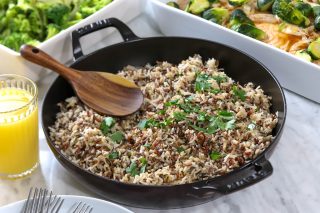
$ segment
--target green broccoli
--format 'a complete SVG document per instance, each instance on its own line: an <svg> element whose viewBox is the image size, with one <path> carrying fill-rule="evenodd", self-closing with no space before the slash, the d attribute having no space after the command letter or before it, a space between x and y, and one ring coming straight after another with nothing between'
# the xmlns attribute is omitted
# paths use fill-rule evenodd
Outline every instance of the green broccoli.
<svg viewBox="0 0 320 213"><path fill-rule="evenodd" d="M94 13L111 2L113 0L0 0L0 43L15 50L19 50L20 46L25 43L38 44L38 43L50 38L58 33L62 30L80 21L84 18Z"/></svg>
<svg viewBox="0 0 320 213"><path fill-rule="evenodd" d="M91 15L97 11L101 9L112 1L113 0L83 0L80 5L79 7L79 11L82 15L84 19L85 18Z"/></svg>
<svg viewBox="0 0 320 213"><path fill-rule="evenodd" d="M71 12L70 8L66 5L61 3L56 3L54 4L49 4L45 10L45 14L49 22L53 23L57 25L62 26L64 22L68 20L70 12Z"/></svg>
<svg viewBox="0 0 320 213"><path fill-rule="evenodd" d="M47 35L45 40L46 40L52 37L57 34L61 31L61 27L57 26L59 25L53 24L49 24L47 27L47 33L46 33Z"/></svg>
<svg viewBox="0 0 320 213"><path fill-rule="evenodd" d="M305 16L304 16L302 12L297 9L291 4L289 0L275 0L275 1L272 7L272 12L273 14L278 16L279 17L283 20L288 22L289 23L300 26L305 27L309 25L310 25L310 20Z"/></svg>
<svg viewBox="0 0 320 213"><path fill-rule="evenodd" d="M4 45L12 49L17 51L20 49L21 45L26 44L38 45L39 43L40 42L32 38L27 34L25 33L13 33L9 35L4 37L0 37L0 44Z"/></svg>

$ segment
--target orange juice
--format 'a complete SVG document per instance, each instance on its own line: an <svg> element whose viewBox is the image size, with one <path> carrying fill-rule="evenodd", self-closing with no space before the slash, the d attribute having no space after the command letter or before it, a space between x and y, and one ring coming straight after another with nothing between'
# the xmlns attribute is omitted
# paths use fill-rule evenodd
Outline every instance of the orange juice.
<svg viewBox="0 0 320 213"><path fill-rule="evenodd" d="M39 158L38 149L38 110L36 92L28 86L24 85L25 89L10 87L2 87L2 89L0 84L0 177L13 178L23 176L29 173L35 168L37 167Z"/></svg>

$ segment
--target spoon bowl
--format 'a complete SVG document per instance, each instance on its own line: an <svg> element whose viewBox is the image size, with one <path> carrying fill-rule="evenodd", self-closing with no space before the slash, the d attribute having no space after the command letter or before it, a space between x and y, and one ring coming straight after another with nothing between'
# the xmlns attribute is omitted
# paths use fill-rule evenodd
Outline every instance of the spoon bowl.
<svg viewBox="0 0 320 213"><path fill-rule="evenodd" d="M79 99L86 105L91 108L100 113L115 116L125 116L136 112L141 106L143 102L143 94L139 87L132 82L118 75L104 72L94 71L81 71L67 67L57 61L41 50L30 45L23 45L20 50L21 56L27 60L34 63L52 70L58 73L66 79L72 86Z"/></svg>

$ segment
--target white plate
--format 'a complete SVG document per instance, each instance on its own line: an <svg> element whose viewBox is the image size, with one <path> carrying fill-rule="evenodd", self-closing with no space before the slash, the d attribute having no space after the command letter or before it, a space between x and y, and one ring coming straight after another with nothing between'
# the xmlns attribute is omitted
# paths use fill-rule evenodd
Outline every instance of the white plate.
<svg viewBox="0 0 320 213"><path fill-rule="evenodd" d="M94 198L81 196L63 195L58 196L62 198L63 198L64 202L59 212L60 213L65 213L70 212L71 208L74 204L75 203L81 201L93 207L94 207L92 213L100 213L104 212L113 213L133 213L133 212L123 207L113 203L106 201ZM0 208L0 213L20 213L23 207L25 200L23 200Z"/></svg>

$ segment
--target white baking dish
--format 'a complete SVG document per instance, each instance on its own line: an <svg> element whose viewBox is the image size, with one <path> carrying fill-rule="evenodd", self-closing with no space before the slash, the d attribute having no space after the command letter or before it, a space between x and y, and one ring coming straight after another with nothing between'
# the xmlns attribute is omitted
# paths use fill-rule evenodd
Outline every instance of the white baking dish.
<svg viewBox="0 0 320 213"><path fill-rule="evenodd" d="M63 63L67 63L71 61L73 57L72 50L70 33L74 30L93 22L111 17L116 17L125 22L130 21L141 13L141 6L138 4L134 4L133 1L121 0L115 0L94 14L90 16L78 23L62 31L58 34L46 41L40 44L38 47L50 54L56 59ZM38 66L32 64L23 60L19 53L12 50L0 44L0 74L7 73L11 73L23 75L30 78L35 81L41 78L42 76L47 74L47 71ZM105 31L100 31L82 39L81 42L84 50L87 50L94 45L103 39L113 31L115 31L110 29ZM117 9L122 7L122 10ZM127 13L129 9L131 12Z"/></svg>
<svg viewBox="0 0 320 213"><path fill-rule="evenodd" d="M320 68L319 66L303 60L277 48L228 29L224 27L183 11L176 9L165 4L169 0L148 0L148 15L155 20L162 33L169 36L182 36L202 38L222 43L236 48L247 53L260 61L271 70L280 82L283 87L303 96L315 101L320 102ZM246 68L244 67L239 67L239 72Z"/></svg>

